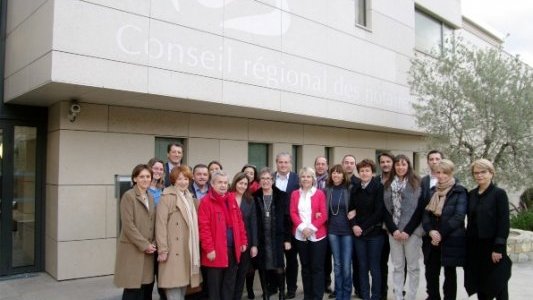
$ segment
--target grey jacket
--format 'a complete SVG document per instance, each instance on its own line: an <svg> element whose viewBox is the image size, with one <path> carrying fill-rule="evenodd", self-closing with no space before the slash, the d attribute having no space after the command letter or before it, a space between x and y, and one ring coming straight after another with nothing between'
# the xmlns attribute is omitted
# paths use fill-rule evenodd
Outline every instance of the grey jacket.
<svg viewBox="0 0 533 300"><path fill-rule="evenodd" d="M398 225L394 224L392 216L393 212L392 191L390 186L384 188L384 201L385 207L384 220L388 231L392 234L394 231L399 230L408 233L409 235L414 234L422 236L424 232L421 225L422 216L424 208L424 202L421 196L421 190L420 185L415 189L408 183L402 193L402 198L400 219Z"/></svg>

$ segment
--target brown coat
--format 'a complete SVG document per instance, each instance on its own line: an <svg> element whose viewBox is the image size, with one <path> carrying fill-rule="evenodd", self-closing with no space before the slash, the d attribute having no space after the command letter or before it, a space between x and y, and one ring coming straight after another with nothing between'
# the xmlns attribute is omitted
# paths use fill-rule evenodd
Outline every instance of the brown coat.
<svg viewBox="0 0 533 300"><path fill-rule="evenodd" d="M154 281L154 254L145 254L144 251L154 239L155 215L155 208L152 196L148 194L149 209L146 208L142 199L141 191L136 186L125 192L120 202L120 214L122 227L118 241L117 246L114 282L117 287L128 288L140 288L142 284L150 283Z"/></svg>
<svg viewBox="0 0 533 300"><path fill-rule="evenodd" d="M170 186L163 191L160 202L157 207L156 222L156 239L158 247L158 253L168 253L167 260L159 263L158 286L162 288L170 288L190 286L195 287L199 286L201 279L199 271L195 274L191 274L191 254L189 248L189 222L184 201L188 201L191 205L192 213L196 214L197 203L195 203L189 191L183 196L174 186ZM199 241L198 232L196 232L198 242ZM200 247L197 243L194 247Z"/></svg>

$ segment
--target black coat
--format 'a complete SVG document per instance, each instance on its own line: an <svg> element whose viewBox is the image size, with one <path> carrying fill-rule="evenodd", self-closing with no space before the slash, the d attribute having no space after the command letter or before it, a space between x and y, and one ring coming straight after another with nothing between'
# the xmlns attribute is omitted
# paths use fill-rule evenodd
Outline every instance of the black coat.
<svg viewBox="0 0 533 300"><path fill-rule="evenodd" d="M363 231L362 236L368 237L382 234L381 227L382 229L384 207L383 196L383 185L378 177L373 177L365 189L362 188L361 181L357 182L352 188L349 205L349 211L356 209L356 217L350 220L350 227L359 226Z"/></svg>
<svg viewBox="0 0 533 300"><path fill-rule="evenodd" d="M272 224L271 229L272 236L271 237L273 247L272 251L274 259L274 266L281 268L284 268L284 242L291 242L291 224L289 218L289 213L287 195L286 193L273 186L272 209L273 213L271 219ZM258 254L256 258L256 262L260 268L264 269L265 260L263 258L265 246L264 224L263 213L263 190L259 189L254 194L254 199L256 211L257 222Z"/></svg>
<svg viewBox="0 0 533 300"><path fill-rule="evenodd" d="M469 192L468 214L467 237L467 257L465 269L465 287L469 295L481 291L485 292L490 297L494 297L505 285L511 275L511 264L506 252L506 246L510 228L509 213L509 203L506 191L492 184L481 194L479 194L479 187ZM502 253L503 258L499 263L494 264L491 259L492 252Z"/></svg>
<svg viewBox="0 0 533 300"><path fill-rule="evenodd" d="M480 188L476 188L469 192L468 219L469 223L467 229L467 237L476 237L480 239L489 239L494 240L493 251L501 253L505 250L510 229L509 210L509 202L505 190L497 187L492 183L480 196L478 192Z"/></svg>
<svg viewBox="0 0 533 300"><path fill-rule="evenodd" d="M462 186L456 183L448 193L442 210L442 214L439 218L431 212L424 210L422 224L425 232L429 233L432 229L439 232L442 239L440 244L441 250L441 266L463 266L465 262L466 252L466 239L465 218L467 210L467 190ZM429 236L424 236L426 240L423 247L424 257L429 257L428 255L432 248L430 243L431 239ZM432 189L432 195L436 190Z"/></svg>

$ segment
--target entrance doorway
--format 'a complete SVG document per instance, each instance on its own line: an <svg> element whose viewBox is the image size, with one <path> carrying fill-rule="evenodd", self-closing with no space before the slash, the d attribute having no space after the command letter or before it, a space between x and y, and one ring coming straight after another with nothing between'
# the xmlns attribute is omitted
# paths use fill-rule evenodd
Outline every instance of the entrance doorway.
<svg viewBox="0 0 533 300"><path fill-rule="evenodd" d="M43 204L42 182L43 178L44 151L43 142L40 137L44 134L38 131L38 127L29 124L0 121L0 275L8 275L42 270Z"/></svg>

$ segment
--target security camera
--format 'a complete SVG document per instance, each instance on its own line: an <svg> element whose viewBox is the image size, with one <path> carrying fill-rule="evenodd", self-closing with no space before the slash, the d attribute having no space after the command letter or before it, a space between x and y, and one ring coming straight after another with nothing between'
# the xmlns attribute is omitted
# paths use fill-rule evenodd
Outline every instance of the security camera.
<svg viewBox="0 0 533 300"><path fill-rule="evenodd" d="M75 114L79 114L81 110L81 106L76 102L72 102L74 103L71 103L70 108L70 113Z"/></svg>
<svg viewBox="0 0 533 300"><path fill-rule="evenodd" d="M70 104L69 113L69 118L70 122L74 122L81 111L81 106L78 102L77 100L72 100Z"/></svg>

